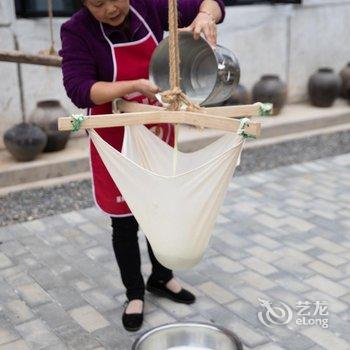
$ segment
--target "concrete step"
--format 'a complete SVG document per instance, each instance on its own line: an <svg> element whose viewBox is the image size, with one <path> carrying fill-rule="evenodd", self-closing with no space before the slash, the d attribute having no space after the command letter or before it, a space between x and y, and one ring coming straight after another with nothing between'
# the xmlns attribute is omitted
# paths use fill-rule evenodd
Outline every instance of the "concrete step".
<svg viewBox="0 0 350 350"><path fill-rule="evenodd" d="M45 179L38 180L4 187L0 187L0 197L5 196L11 193L25 191L38 188L45 188L57 186L70 182L77 182L85 180L90 179L91 175L90 171L86 171L88 172L83 172L71 175L67 175Z"/></svg>
<svg viewBox="0 0 350 350"><path fill-rule="evenodd" d="M340 99L332 108L322 109L303 104L287 105L280 116L275 117L253 118L262 123L262 134L260 138L255 140L247 140L245 153L254 154L259 148L267 152L268 147L275 147L279 144L286 145L301 139L323 139L331 137L334 144L337 133L348 133L350 129L350 106ZM5 150L0 152L0 195L29 188L49 186L67 181L73 181L89 176L89 142L87 137L78 137L70 140L65 150L59 152L43 153L35 160L31 162L16 162ZM179 149L186 152L197 150L212 142L225 133L217 130L202 130L189 126L181 126L179 138ZM325 153L320 150L320 154Z"/></svg>
<svg viewBox="0 0 350 350"><path fill-rule="evenodd" d="M58 152L42 153L35 160L28 162L17 162L6 150L0 151L0 188L11 186L59 177L85 172L89 170L88 151L89 144L87 137L81 137L77 138L73 138L68 142L67 147L63 150Z"/></svg>
<svg viewBox="0 0 350 350"><path fill-rule="evenodd" d="M319 108L311 106L305 103L301 104L295 104L287 105L279 116L271 117L256 117L251 119L262 123L262 131L260 137L256 140L249 141L254 143L264 139L268 139L285 135L295 135L302 132L316 130L337 125L345 124L350 122L350 108L349 104L342 100L337 100L335 105L330 108ZM202 147L220 137L224 132L216 130L205 130L201 133L197 129L190 126L183 126L181 130L180 139L181 149L186 152L193 151Z"/></svg>
<svg viewBox="0 0 350 350"><path fill-rule="evenodd" d="M276 167L305 162L346 153L350 153L350 123L327 127L284 135L263 139L256 140L253 142L247 142L243 152L240 166L237 170L236 175L263 170L271 169Z"/></svg>

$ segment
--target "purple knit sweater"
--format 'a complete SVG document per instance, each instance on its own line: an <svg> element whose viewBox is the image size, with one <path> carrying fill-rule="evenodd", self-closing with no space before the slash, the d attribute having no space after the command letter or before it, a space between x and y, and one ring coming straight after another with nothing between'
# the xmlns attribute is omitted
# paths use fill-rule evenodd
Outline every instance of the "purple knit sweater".
<svg viewBox="0 0 350 350"><path fill-rule="evenodd" d="M113 81L113 63L109 44L104 37L100 28L100 24L92 15L89 10L84 7L75 14L66 22L62 25L61 30L62 49L58 52L63 59L62 63L63 81L67 94L74 104L80 108L87 108L95 106L90 98L90 90L93 84L98 81ZM168 0L130 0L130 4L138 11L148 24L159 42L162 40L164 31L168 31ZM113 43L117 43L138 40L146 35L146 30L137 17L132 13L130 13L130 22L131 36L127 36L121 28L104 25L105 32ZM203 0L178 0L180 27L188 26L195 18L199 10L200 5ZM224 5L222 0L216 0L220 6L223 14L222 21L225 14Z"/></svg>

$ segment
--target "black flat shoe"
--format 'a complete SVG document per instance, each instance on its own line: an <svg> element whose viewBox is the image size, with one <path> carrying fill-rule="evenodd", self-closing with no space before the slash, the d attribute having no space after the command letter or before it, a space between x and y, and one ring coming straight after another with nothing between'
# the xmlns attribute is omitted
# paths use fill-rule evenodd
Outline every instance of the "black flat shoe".
<svg viewBox="0 0 350 350"><path fill-rule="evenodd" d="M143 321L144 302L143 304L142 311L141 313L134 313L126 314L125 312L130 301L126 301L124 304L125 309L124 310L122 318L122 322L125 329L132 332L139 330L141 328Z"/></svg>
<svg viewBox="0 0 350 350"><path fill-rule="evenodd" d="M158 296L164 297L179 303L190 304L194 303L196 298L192 293L187 290L183 288L177 293L175 293L168 289L163 281L157 281L153 280L150 276L146 284L146 290Z"/></svg>

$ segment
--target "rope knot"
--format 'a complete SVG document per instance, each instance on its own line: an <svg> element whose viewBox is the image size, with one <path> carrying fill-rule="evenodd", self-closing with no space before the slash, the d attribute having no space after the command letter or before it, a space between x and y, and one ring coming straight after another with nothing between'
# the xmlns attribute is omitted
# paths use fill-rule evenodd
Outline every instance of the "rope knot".
<svg viewBox="0 0 350 350"><path fill-rule="evenodd" d="M178 87L176 85L175 87L169 90L165 91L160 94L161 98L161 102L165 104L168 104L167 109L168 110L177 111L183 109L187 111L191 111L193 112L202 110L200 106L190 101L186 94Z"/></svg>
<svg viewBox="0 0 350 350"><path fill-rule="evenodd" d="M160 94L162 97L162 102L171 105L166 108L169 110L179 110L180 104L180 100L181 90L180 88L175 86L173 89L167 90L163 92Z"/></svg>

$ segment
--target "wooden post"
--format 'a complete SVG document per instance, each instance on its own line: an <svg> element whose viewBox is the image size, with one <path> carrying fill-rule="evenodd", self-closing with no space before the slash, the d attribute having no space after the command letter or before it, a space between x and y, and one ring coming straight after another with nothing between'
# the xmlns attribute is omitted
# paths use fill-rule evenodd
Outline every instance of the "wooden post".
<svg viewBox="0 0 350 350"><path fill-rule="evenodd" d="M41 55L27 54L20 51L16 51L0 50L0 61L7 62L21 63L39 65L49 66L56 67L61 67L62 59L61 57L52 55Z"/></svg>

